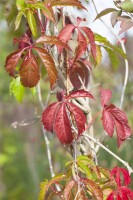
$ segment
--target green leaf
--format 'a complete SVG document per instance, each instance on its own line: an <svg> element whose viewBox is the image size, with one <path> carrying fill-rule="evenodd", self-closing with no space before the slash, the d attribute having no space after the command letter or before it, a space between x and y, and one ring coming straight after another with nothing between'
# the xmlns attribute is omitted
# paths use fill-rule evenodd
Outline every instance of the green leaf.
<svg viewBox="0 0 133 200"><path fill-rule="evenodd" d="M90 168L89 170L89 166L86 165L81 162L78 162L78 167L79 171L80 171L85 174L86 174L87 179L88 178L92 178Z"/></svg>
<svg viewBox="0 0 133 200"><path fill-rule="evenodd" d="M107 47L103 46L104 50L105 49L109 56L112 66L114 70L117 70L119 66L119 61L118 57L115 52L111 49Z"/></svg>
<svg viewBox="0 0 133 200"><path fill-rule="evenodd" d="M34 37L38 36L37 35L37 27L36 22L33 11L29 9L28 9L26 13L26 15L28 22L29 26Z"/></svg>
<svg viewBox="0 0 133 200"><path fill-rule="evenodd" d="M40 185L40 192L39 193L38 200L44 200L47 190L48 180L45 180L45 182L42 182Z"/></svg>
<svg viewBox="0 0 133 200"><path fill-rule="evenodd" d="M18 12L15 22L15 30L17 30L19 28L22 17L25 13L25 9L22 9L22 10Z"/></svg>
<svg viewBox="0 0 133 200"><path fill-rule="evenodd" d="M77 164L79 161L87 165L94 165L94 163L91 158L87 157L89 156L81 155L83 156L79 156L77 159Z"/></svg>
<svg viewBox="0 0 133 200"><path fill-rule="evenodd" d="M47 179L46 181L41 183L40 186L40 190L38 200L44 200L47 192L49 188L52 184L57 184L58 181L65 180L66 176L63 174L59 174L55 176L49 181Z"/></svg>
<svg viewBox="0 0 133 200"><path fill-rule="evenodd" d="M10 92L10 96L11 95L13 94L18 102L21 103L23 99L24 95L25 88L23 86L20 81L20 77L17 77L15 80L14 78L10 84L10 90L9 88Z"/></svg>
<svg viewBox="0 0 133 200"><path fill-rule="evenodd" d="M18 10L20 10L26 6L25 1L26 0L16 0L16 5Z"/></svg>
<svg viewBox="0 0 133 200"><path fill-rule="evenodd" d="M121 48L118 47L113 45L104 37L98 34L95 34L95 41L99 42L100 44L110 48L120 55L124 58L126 59L128 57L126 55Z"/></svg>
<svg viewBox="0 0 133 200"><path fill-rule="evenodd" d="M105 9L98 14L94 20L94 21L109 13L111 12L118 11L116 9L112 8L109 8Z"/></svg>
<svg viewBox="0 0 133 200"><path fill-rule="evenodd" d="M132 13L133 13L133 1L131 0L126 0L122 3L121 4L121 8L126 11Z"/></svg>

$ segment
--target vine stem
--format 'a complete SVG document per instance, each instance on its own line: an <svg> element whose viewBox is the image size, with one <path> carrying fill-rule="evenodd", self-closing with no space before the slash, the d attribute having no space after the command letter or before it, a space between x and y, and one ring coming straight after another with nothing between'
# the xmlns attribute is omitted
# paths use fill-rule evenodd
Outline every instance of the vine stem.
<svg viewBox="0 0 133 200"><path fill-rule="evenodd" d="M128 80L129 72L129 68L128 61L129 60L125 59L125 78L123 87L122 92L120 104L120 107L121 109L123 104L125 92ZM124 41L121 41L121 45L124 52L126 55L126 50L125 46Z"/></svg>
<svg viewBox="0 0 133 200"><path fill-rule="evenodd" d="M128 169L129 173L129 174L133 173L133 169L129 166L128 162L127 162L124 160L123 160L118 156L110 150L105 146L102 144L97 140L91 136L86 134L81 135L89 140L91 140L98 145L107 152L115 158L120 162Z"/></svg>
<svg viewBox="0 0 133 200"><path fill-rule="evenodd" d="M51 177L54 177L55 176L53 168L52 159L51 153L49 140L47 136L46 131L45 132L44 128L42 124L42 128L43 136L45 141L47 153L48 160L50 171ZM47 106L48 98L46 101L45 106L43 105L41 92L40 85L40 81L37 86L37 94L39 102L39 106L40 105L42 111L45 109L43 108Z"/></svg>
<svg viewBox="0 0 133 200"><path fill-rule="evenodd" d="M120 103L120 108L122 108L124 100L125 92L127 85L129 73L129 64L127 59L125 58L124 57L125 67L125 75L124 82L121 94ZM104 25L112 34L119 42L124 53L126 54L126 50L125 46L124 41L119 38L117 34L113 32L110 28L101 18L101 16L99 19ZM96 14L98 14L98 11L95 3L94 0L91 0L95 10Z"/></svg>

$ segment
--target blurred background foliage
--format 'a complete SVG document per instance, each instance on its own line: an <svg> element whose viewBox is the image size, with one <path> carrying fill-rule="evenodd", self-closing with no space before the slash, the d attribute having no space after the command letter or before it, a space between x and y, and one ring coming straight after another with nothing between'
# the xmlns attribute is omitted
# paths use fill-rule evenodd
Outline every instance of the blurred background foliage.
<svg viewBox="0 0 133 200"><path fill-rule="evenodd" d="M41 112L36 95L28 89L26 89L23 102L20 104L16 101L14 97L9 95L9 86L12 79L5 71L4 66L6 56L15 49L12 44L13 38L21 36L25 31L23 23L18 31L14 32L13 22L16 15L16 9L13 1L1 0L0 3L0 33L1 37L0 42L0 53L1 57L0 62L0 126L0 200L33 200L37 199L39 188L39 183L46 178L50 178L49 168L45 144L41 128L40 120L33 124L25 127L17 126L15 122L20 122L24 120L29 120L36 118L36 116L41 116ZM101 65L93 70L92 79L93 86L91 90L93 94L97 95L97 98L99 98L97 91L98 87L94 86L98 84L106 88L110 88L113 92L112 102L118 106L119 106L122 86L124 78L124 61L121 62L117 70L112 68L106 54ZM132 57L133 47L132 43L133 39L127 35L127 42L126 46L130 69L129 78L123 108L128 115L131 127L133 128L133 55ZM62 171L66 162L70 157L65 150L54 137L49 134L50 143L55 173L58 173ZM117 149L117 145L116 138L111 139L107 137L104 142L110 149L128 162L133 167L133 140L131 139L125 142L120 149ZM117 161L104 151L100 149L98 156L99 165L101 165L110 169L117 165L122 166ZM43 81L42 79L41 84L43 99L45 102L49 88L48 83ZM95 134L99 137L104 133L99 119L94 125ZM101 106L97 103L94 103L94 106ZM50 100L53 101L53 95ZM12 19L12 23L10 23Z"/></svg>

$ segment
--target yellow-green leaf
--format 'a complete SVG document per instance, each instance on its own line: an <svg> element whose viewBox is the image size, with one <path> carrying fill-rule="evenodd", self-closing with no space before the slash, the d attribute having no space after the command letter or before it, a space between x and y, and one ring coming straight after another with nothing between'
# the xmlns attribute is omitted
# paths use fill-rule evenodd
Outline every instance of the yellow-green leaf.
<svg viewBox="0 0 133 200"><path fill-rule="evenodd" d="M98 67L101 63L102 59L102 54L101 47L98 45L96 45L96 63Z"/></svg>
<svg viewBox="0 0 133 200"><path fill-rule="evenodd" d="M37 27L36 22L33 11L29 9L26 11L26 17L28 21L29 26L34 37L38 36L37 35Z"/></svg>
<svg viewBox="0 0 133 200"><path fill-rule="evenodd" d="M15 22L15 30L17 30L19 28L22 17L24 15L24 11L26 11L22 9L22 10L18 12Z"/></svg>
<svg viewBox="0 0 133 200"><path fill-rule="evenodd" d="M13 94L18 102L21 103L23 99L25 89L21 83L20 81L20 77L17 77L15 80L14 78L10 84L10 95L12 95Z"/></svg>
<svg viewBox="0 0 133 200"><path fill-rule="evenodd" d="M44 200L47 190L48 179L47 181L46 179L46 181L41 183L40 186L40 190L38 198L38 200Z"/></svg>

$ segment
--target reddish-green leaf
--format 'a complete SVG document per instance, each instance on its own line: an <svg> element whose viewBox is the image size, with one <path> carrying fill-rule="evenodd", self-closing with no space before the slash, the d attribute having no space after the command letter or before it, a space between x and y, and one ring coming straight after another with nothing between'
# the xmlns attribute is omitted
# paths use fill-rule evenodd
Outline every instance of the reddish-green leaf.
<svg viewBox="0 0 133 200"><path fill-rule="evenodd" d="M55 131L57 136L62 144L68 144L72 143L73 139L73 136L70 123L66 109L66 104L64 103L62 103L57 112L55 119L54 127L54 131Z"/></svg>
<svg viewBox="0 0 133 200"><path fill-rule="evenodd" d="M18 63L21 57L23 52L24 52L25 49L20 49L22 50L18 50L14 52L7 56L6 61L5 67L7 72L9 73L9 75L14 77L15 70L16 66Z"/></svg>
<svg viewBox="0 0 133 200"><path fill-rule="evenodd" d="M52 6L75 6L82 9L86 9L84 6L83 7L79 0L52 0L51 5Z"/></svg>
<svg viewBox="0 0 133 200"><path fill-rule="evenodd" d="M53 60L51 56L45 49L38 47L34 47L34 48L37 52L43 63L46 68L46 69L48 73L49 78L51 87L52 88L55 83L57 79L57 72L54 61Z"/></svg>
<svg viewBox="0 0 133 200"><path fill-rule="evenodd" d="M30 52L26 52L28 53L26 54L22 64L19 71L20 76L20 80L25 87L32 87L36 86L40 78L40 73L38 64L36 58L32 53L31 50Z"/></svg>
<svg viewBox="0 0 133 200"><path fill-rule="evenodd" d="M103 194L101 189L98 184L97 184L91 180L89 179L82 179L83 182L92 194L94 199L99 200L103 200Z"/></svg>
<svg viewBox="0 0 133 200"><path fill-rule="evenodd" d="M74 180L71 180L70 183L69 181L65 187L63 197L64 200L68 200L70 198L71 192L75 184L76 184Z"/></svg>

